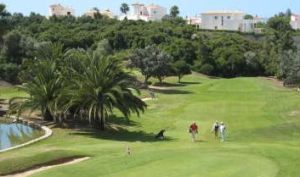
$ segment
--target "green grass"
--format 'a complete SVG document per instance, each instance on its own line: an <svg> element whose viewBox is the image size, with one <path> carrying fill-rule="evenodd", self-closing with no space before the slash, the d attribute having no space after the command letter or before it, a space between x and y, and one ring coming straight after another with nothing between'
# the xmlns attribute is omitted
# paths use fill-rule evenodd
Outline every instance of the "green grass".
<svg viewBox="0 0 300 177"><path fill-rule="evenodd" d="M22 92L20 92L17 88L11 87L0 87L0 99L8 99L14 97L19 97L26 96L26 94Z"/></svg>
<svg viewBox="0 0 300 177"><path fill-rule="evenodd" d="M0 173L4 173L18 169L26 168L39 163L49 161L61 157L82 155L91 156L91 159L75 165L60 167L35 174L34 177L46 177L50 176L61 177L80 177L84 176L95 177L133 177L137 176L150 177L239 177L296 177L300 175L300 94L293 90L282 88L263 78L211 79L192 75L183 79L187 83L183 86L172 87L158 93L158 100L147 102L149 106L147 111L139 118L133 116L129 123L120 118L112 121L122 124L119 132L100 132L80 131L56 128L52 137L46 140L24 148L1 154L0 159ZM211 126L215 120L224 121L229 129L228 141L223 144L216 140L210 132ZM193 144L187 131L188 125L193 121L197 121L200 127L199 141ZM168 137L167 141L154 141L153 134L165 128ZM125 150L126 145L130 146L132 150L132 156L126 155ZM168 78L168 82L175 83L178 78Z"/></svg>

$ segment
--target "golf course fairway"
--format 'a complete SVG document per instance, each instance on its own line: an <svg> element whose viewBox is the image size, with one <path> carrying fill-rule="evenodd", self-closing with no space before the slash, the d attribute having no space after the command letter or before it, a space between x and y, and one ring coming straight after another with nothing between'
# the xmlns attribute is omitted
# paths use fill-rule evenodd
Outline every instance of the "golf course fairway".
<svg viewBox="0 0 300 177"><path fill-rule="evenodd" d="M0 174L7 174L15 171L27 169L36 165L67 157L78 157L87 156L91 159L72 165L59 167L33 174L32 177L163 177L300 177L300 94L295 90L282 87L276 81L265 78L212 79L195 74L184 77L182 84L176 84L177 78L166 78L169 85L159 89L155 89L157 100L147 100L148 108L145 113L138 117L134 114L128 122L117 113L115 118L108 120L112 128L103 132L96 130L68 129L53 128L54 135L46 140L23 148L0 154ZM210 132L214 121L224 122L227 127L227 134L226 141L222 143ZM196 142L192 143L188 128L193 121L197 122L199 129ZM162 129L166 130L167 139L160 141L153 138ZM126 147L130 147L131 155L126 152ZM9 97L19 93L9 93ZM147 90L142 94L147 96ZM3 92L1 96L7 97Z"/></svg>

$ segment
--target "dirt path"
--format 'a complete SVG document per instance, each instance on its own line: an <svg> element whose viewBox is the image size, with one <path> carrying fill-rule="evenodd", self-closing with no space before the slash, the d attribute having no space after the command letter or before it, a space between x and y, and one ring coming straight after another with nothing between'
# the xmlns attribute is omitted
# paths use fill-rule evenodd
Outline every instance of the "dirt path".
<svg viewBox="0 0 300 177"><path fill-rule="evenodd" d="M143 98L142 101L146 101L153 100L152 98Z"/></svg>
<svg viewBox="0 0 300 177"><path fill-rule="evenodd" d="M64 163L62 164L52 165L46 166L31 170L24 172L11 175L3 176L0 177L27 177L36 173L40 172L54 168L62 166L70 165L82 162L83 161L87 160L91 157L85 157L83 158L75 159L69 162Z"/></svg>

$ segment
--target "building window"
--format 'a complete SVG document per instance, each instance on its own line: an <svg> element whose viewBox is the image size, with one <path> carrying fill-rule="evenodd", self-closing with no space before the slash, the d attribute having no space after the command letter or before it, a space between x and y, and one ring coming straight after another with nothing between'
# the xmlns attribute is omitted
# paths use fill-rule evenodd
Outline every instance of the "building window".
<svg viewBox="0 0 300 177"><path fill-rule="evenodd" d="M216 21L218 18L218 16L213 17L215 18Z"/></svg>
<svg viewBox="0 0 300 177"><path fill-rule="evenodd" d="M143 15L142 11L140 11L140 15Z"/></svg>
<svg viewBox="0 0 300 177"><path fill-rule="evenodd" d="M71 12L67 12L67 15L70 16L71 14Z"/></svg>
<svg viewBox="0 0 300 177"><path fill-rule="evenodd" d="M218 30L218 28L219 27L215 26L215 30Z"/></svg>
<svg viewBox="0 0 300 177"><path fill-rule="evenodd" d="M222 16L221 19L221 25L224 26L224 16Z"/></svg>
<svg viewBox="0 0 300 177"><path fill-rule="evenodd" d="M227 19L231 19L231 17L229 16L227 16Z"/></svg>

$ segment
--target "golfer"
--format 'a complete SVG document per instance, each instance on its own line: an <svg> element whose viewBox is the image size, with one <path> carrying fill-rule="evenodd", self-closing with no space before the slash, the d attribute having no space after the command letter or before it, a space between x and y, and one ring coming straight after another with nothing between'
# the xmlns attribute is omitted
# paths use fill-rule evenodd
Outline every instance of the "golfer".
<svg viewBox="0 0 300 177"><path fill-rule="evenodd" d="M198 127L196 123L197 122L193 122L190 126L189 129L189 133L190 133L192 138L192 142L195 142L196 138L196 134L198 134Z"/></svg>
<svg viewBox="0 0 300 177"><path fill-rule="evenodd" d="M225 141L226 131L226 127L224 123L222 121L219 128L220 134L220 141L223 142Z"/></svg>
<svg viewBox="0 0 300 177"><path fill-rule="evenodd" d="M216 121L213 125L212 128L211 132L214 132L216 140L219 136L219 130L220 126L219 122Z"/></svg>

